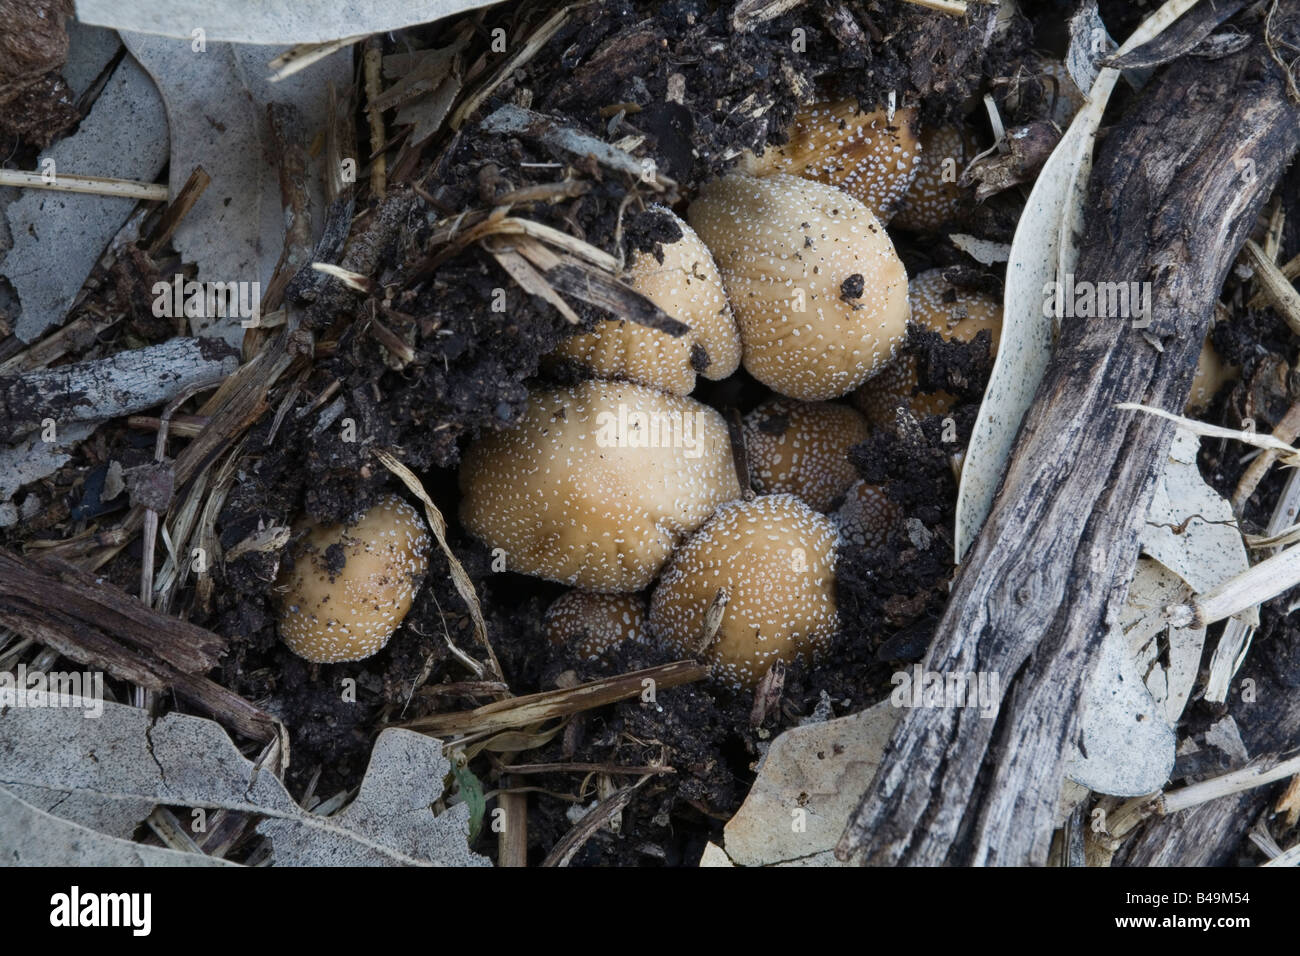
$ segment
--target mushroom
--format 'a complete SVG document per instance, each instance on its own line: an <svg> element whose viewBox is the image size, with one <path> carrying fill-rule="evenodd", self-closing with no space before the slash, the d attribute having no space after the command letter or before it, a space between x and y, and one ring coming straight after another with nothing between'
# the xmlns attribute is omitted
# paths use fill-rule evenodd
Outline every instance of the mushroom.
<svg viewBox="0 0 1300 956"><path fill-rule="evenodd" d="M601 594L573 589L555 600L544 615L548 640L555 646L572 645L580 658L591 661L598 659L604 652L625 642L644 643L648 641L645 598L638 594Z"/></svg>
<svg viewBox="0 0 1300 956"><path fill-rule="evenodd" d="M908 276L883 227L867 207L835 187L781 173L761 178L734 173L707 184L688 210L688 218L718 261L740 332L747 371L780 394L809 402L845 395L886 364L906 334Z"/></svg>
<svg viewBox="0 0 1300 956"><path fill-rule="evenodd" d="M718 412L696 401L634 384L590 380L573 387L534 392L521 421L510 430L481 439L467 450L460 473L462 524L489 547L502 550L509 569L593 591L629 592L643 589L652 581L679 540L701 525L717 505L740 496L726 423Z"/></svg>
<svg viewBox="0 0 1300 956"><path fill-rule="evenodd" d="M1203 412L1222 388L1239 377L1240 369L1236 366L1227 365L1207 337L1199 355L1191 389L1185 410L1189 414L1199 414Z"/></svg>
<svg viewBox="0 0 1300 956"><path fill-rule="evenodd" d="M940 334L950 341L969 342L982 330L987 329L991 335L991 354L996 354L1001 329L1002 313L1000 302L985 293L955 286L944 277L942 269L932 269L918 275L911 282L909 293L912 321ZM947 392L917 393L918 379L916 357L904 353L856 392L853 398L854 404L874 425L892 427L898 405L908 407L919 417L944 414L954 406L955 398Z"/></svg>
<svg viewBox="0 0 1300 956"><path fill-rule="evenodd" d="M280 592L279 632L284 643L297 655L318 664L361 660L381 651L407 614L427 568L431 541L418 511L399 497L388 493L351 525L327 525L305 518L295 524L295 535L303 535L295 550L293 566L282 572L276 589Z"/></svg>
<svg viewBox="0 0 1300 956"><path fill-rule="evenodd" d="M849 489L842 504L834 516L842 539L859 548L877 548L885 544L890 532L900 516L900 510L897 504L887 496L882 486L858 480Z"/></svg>
<svg viewBox="0 0 1300 956"><path fill-rule="evenodd" d="M669 315L691 327L681 338L625 319L602 320L593 331L567 338L553 353L591 369L597 377L624 379L685 396L694 389L697 371L716 381L734 373L742 360L740 340L718 270L709 251L691 227L663 206L655 209L671 219L680 231L680 240L662 245L663 262L644 252L634 253L628 277L629 284Z"/></svg>
<svg viewBox="0 0 1300 956"><path fill-rule="evenodd" d="M760 156L748 151L742 155L739 170L757 177L779 172L800 176L840 188L869 207L882 222L888 222L918 170L919 147L917 112L913 109L897 110L891 122L885 110L863 112L854 98L832 102L817 103L797 113L784 145L768 147Z"/></svg>
<svg viewBox="0 0 1300 956"><path fill-rule="evenodd" d="M736 688L753 687L777 660L789 662L802 657L811 658L828 645L838 626L834 576L836 532L832 522L791 495L779 494L725 504L674 554L652 596L649 618L651 633L685 655L701 655L709 662L714 679ZM713 642L701 653L701 645L707 642L706 619L720 592L726 600Z"/></svg>
<svg viewBox="0 0 1300 956"><path fill-rule="evenodd" d="M744 418L744 427L751 477L757 491L767 494L783 492L793 494L814 509L825 512L858 476L847 458L849 448L867 439L870 427L862 415L846 406L820 402L811 403L782 399L774 399L761 404Z"/></svg>
<svg viewBox="0 0 1300 956"><path fill-rule="evenodd" d="M902 199L893 220L894 225L919 233L935 233L961 217L971 192L958 181L976 152L974 140L961 127L940 126L927 129L920 138L921 154L918 171Z"/></svg>

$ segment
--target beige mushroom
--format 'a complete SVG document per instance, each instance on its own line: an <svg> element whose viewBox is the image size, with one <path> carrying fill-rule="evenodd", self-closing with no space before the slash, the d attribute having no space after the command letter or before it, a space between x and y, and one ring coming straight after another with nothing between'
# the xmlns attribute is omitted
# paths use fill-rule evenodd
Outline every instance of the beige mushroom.
<svg viewBox="0 0 1300 956"><path fill-rule="evenodd" d="M791 493L817 511L827 511L858 476L847 456L848 449L868 438L869 426L861 414L846 406L822 402L812 403L783 399L774 399L761 404L744 418L744 427L751 477L756 490L762 493Z"/></svg>
<svg viewBox="0 0 1300 956"><path fill-rule="evenodd" d="M727 601L713 642L704 653L716 680L737 688L754 686L775 662L811 658L828 645L838 626L834 570L836 534L832 521L786 493L724 504L673 556L653 594L650 607L650 632L683 655L696 654L705 632L705 617L720 591Z"/></svg>
<svg viewBox="0 0 1300 956"><path fill-rule="evenodd" d="M277 588L280 594L279 631L282 639L292 652L312 662L325 663L362 660L383 648L407 614L427 568L431 541L419 512L396 495L386 495L352 525L323 525L307 518L295 524L295 533L303 536L296 546L293 566L282 573Z"/></svg>
<svg viewBox="0 0 1300 956"><path fill-rule="evenodd" d="M907 275L883 227L868 208L839 189L783 173L760 178L735 173L707 184L688 211L688 218L715 257L721 271L741 335L745 368L757 379L784 396L815 402L847 394L886 364L905 337L907 314Z"/></svg>
<svg viewBox="0 0 1300 956"><path fill-rule="evenodd" d="M635 252L628 275L629 284L674 318L691 327L681 338L625 319L601 320L595 330L567 338L554 353L589 368L597 377L628 380L685 396L695 388L697 371L715 381L736 372L741 360L740 339L717 267L706 246L689 226L664 207L657 207L661 213L671 217L681 229L682 239L662 245L663 263L649 253Z"/></svg>
<svg viewBox="0 0 1300 956"><path fill-rule="evenodd" d="M1198 358L1198 361L1186 407L1186 413L1193 415L1203 413L1219 391L1228 383L1236 380L1240 374L1240 368L1226 364L1207 337Z"/></svg>
<svg viewBox="0 0 1300 956"><path fill-rule="evenodd" d="M603 594L573 589L555 600L547 610L544 621L548 638L553 645L568 645L574 648L578 656L586 660L596 660L607 651L628 642L647 643L646 600L639 594Z"/></svg>
<svg viewBox="0 0 1300 956"><path fill-rule="evenodd" d="M900 517L900 510L897 504L888 497L881 486L858 480L850 487L834 517L842 539L859 548L878 548L886 543L888 536Z"/></svg>
<svg viewBox="0 0 1300 956"><path fill-rule="evenodd" d="M927 129L921 136L921 157L918 171L902 199L893 220L894 225L912 231L929 234L938 232L964 215L971 193L970 189L959 184L959 180L977 151L974 139L959 126L938 126Z"/></svg>
<svg viewBox="0 0 1300 956"><path fill-rule="evenodd" d="M700 525L718 504L740 496L726 423L718 412L698 402L635 384L591 380L576 386L533 393L522 421L507 431L484 438L467 449L460 474L462 524L489 547L501 549L509 569L598 592L634 592L648 586L680 539Z"/></svg>
<svg viewBox="0 0 1300 956"><path fill-rule="evenodd" d="M919 168L919 125L915 109L897 110L890 121L886 110L862 111L854 99L818 103L799 112L787 132L788 140L784 145L770 146L759 155L743 153L738 169L754 177L784 172L838 187L867 206L883 224L889 221Z"/></svg>
<svg viewBox="0 0 1300 956"><path fill-rule="evenodd" d="M952 341L969 342L981 331L987 329L991 336L991 354L995 354L1000 337L1002 318L1001 303L985 293L955 286L944 277L942 269L933 269L916 276L911 283L909 293L912 320ZM892 428L899 405L910 409L919 417L944 414L954 406L955 398L948 392L917 393L918 375L916 357L904 353L853 395L853 403L874 425Z"/></svg>

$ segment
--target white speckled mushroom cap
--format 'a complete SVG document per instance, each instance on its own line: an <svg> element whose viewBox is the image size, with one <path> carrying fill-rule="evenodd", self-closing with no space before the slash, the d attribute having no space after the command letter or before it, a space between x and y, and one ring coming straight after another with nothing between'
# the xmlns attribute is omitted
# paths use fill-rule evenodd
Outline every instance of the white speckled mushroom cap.
<svg viewBox="0 0 1300 956"><path fill-rule="evenodd" d="M836 531L830 519L814 511L791 495L779 494L724 504L673 556L653 594L650 607L650 632L684 654L690 653L704 630L706 612L720 588L729 593L716 640L705 655L717 680L734 687L753 687L775 662L815 654L829 643L838 625L834 577Z"/></svg>
<svg viewBox="0 0 1300 956"><path fill-rule="evenodd" d="M869 207L884 224L888 222L919 169L919 126L915 109L897 110L891 122L885 110L861 111L855 99L846 100L819 103L799 112L787 132L789 139L784 145L768 147L760 156L749 152L742 155L739 170L756 177L780 172L800 176L840 188Z"/></svg>
<svg viewBox="0 0 1300 956"><path fill-rule="evenodd" d="M419 512L396 495L385 495L353 525L322 525L307 518L298 522L294 531L307 533L296 547L294 566L281 575L279 632L291 651L312 662L325 663L362 660L381 650L407 614L427 568L431 541ZM331 555L342 557L344 565L333 573L330 569ZM337 544L339 548L330 555L326 552Z"/></svg>
<svg viewBox="0 0 1300 956"><path fill-rule="evenodd" d="M784 174L756 178L735 173L707 184L688 211L688 218L712 252L722 274L741 335L746 369L758 380L783 395L809 402L846 395L884 365L905 337L907 316L907 275L883 227L866 206L832 186Z"/></svg>
<svg viewBox="0 0 1300 956"><path fill-rule="evenodd" d="M791 493L817 511L827 511L858 476L847 456L848 448L868 439L869 427L864 417L852 408L831 403L812 403L783 399L775 399L762 403L744 418L744 427L751 477L756 489L762 493Z"/></svg>
<svg viewBox="0 0 1300 956"><path fill-rule="evenodd" d="M572 644L579 657L589 661L598 659L604 652L625 642L645 643L649 640L646 619L646 601L641 594L601 594L573 589L555 600L546 611L545 624L548 638L553 645Z"/></svg>
<svg viewBox="0 0 1300 956"><path fill-rule="evenodd" d="M942 269L931 269L912 278L909 289L911 320L934 331L953 341L969 342L982 330L987 329L991 335L990 355L995 355L1000 338L1002 319L1001 303L986 293L953 285L944 277ZM954 406L955 398L948 392L916 393L918 378L916 359L912 354L899 355L880 373L864 384L853 396L854 405L874 424L884 427L892 427L897 406L908 407L919 417L944 414Z"/></svg>
<svg viewBox="0 0 1300 956"><path fill-rule="evenodd" d="M654 578L679 540L700 525L718 504L739 497L727 426L720 413L696 401L638 385L592 380L573 387L533 393L523 420L510 430L480 440L467 450L460 473L462 524L489 547L504 549L507 566L512 570L599 592L629 592L644 589Z"/></svg>
<svg viewBox="0 0 1300 956"><path fill-rule="evenodd" d="M834 520L839 529L841 537L850 544L860 548L876 548L885 544L889 533L900 516L900 509L894 501L888 498L881 486L858 480L849 489L842 504L835 514Z"/></svg>
<svg viewBox="0 0 1300 956"><path fill-rule="evenodd" d="M893 224L908 230L927 234L938 232L961 216L963 202L970 194L970 190L957 183L976 153L975 143L963 129L953 126L927 128L920 138L921 154L918 171L902 199L893 220Z"/></svg>
<svg viewBox="0 0 1300 956"><path fill-rule="evenodd" d="M662 244L664 262L647 253L635 252L628 275L629 284L668 314L692 328L680 338L625 319L604 320L591 332L567 338L554 353L575 360L602 378L623 379L685 396L695 388L696 372L693 353L701 351L708 361L701 371L708 379L719 380L735 372L741 361L740 339L714 258L692 228L665 207L655 207L658 212L673 217L683 233L678 242Z"/></svg>

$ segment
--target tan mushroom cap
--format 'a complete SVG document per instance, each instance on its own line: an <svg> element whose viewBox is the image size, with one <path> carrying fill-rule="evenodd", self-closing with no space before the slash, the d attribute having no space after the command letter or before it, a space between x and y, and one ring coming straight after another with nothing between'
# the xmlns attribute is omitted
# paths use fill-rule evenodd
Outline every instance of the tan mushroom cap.
<svg viewBox="0 0 1300 956"><path fill-rule="evenodd" d="M716 680L734 687L753 687L778 659L786 661L813 656L827 645L838 627L834 573L836 533L831 521L790 495L780 494L727 503L674 554L652 596L650 608L650 632L685 655L694 653L705 626L705 616L719 589L727 591L728 599L715 640L705 654Z"/></svg>
<svg viewBox="0 0 1300 956"><path fill-rule="evenodd" d="M1002 321L1001 303L982 292L954 286L944 278L942 269L932 269L918 275L911 282L909 292L912 320L954 341L969 342L982 330L987 329L991 335L991 355L995 355L1000 337ZM944 414L954 406L955 398L945 391L915 393L918 382L917 364L914 356L904 353L854 394L853 402L872 424L892 428L898 406L908 407L919 417Z"/></svg>
<svg viewBox="0 0 1300 956"><path fill-rule="evenodd" d="M1199 355L1191 389L1185 411L1190 414L1197 414L1203 412L1222 388L1239 377L1241 368L1226 364L1207 338Z"/></svg>
<svg viewBox="0 0 1300 956"><path fill-rule="evenodd" d="M668 314L692 328L679 338L625 319L603 320L594 331L567 338L553 353L573 360L591 369L597 377L622 379L683 395L693 391L696 381L695 352L708 360L700 373L716 381L734 373L742 360L740 339L718 269L708 249L691 227L664 207L655 208L676 220L683 234L679 241L662 245L664 260L662 264L651 254L635 252L628 275L629 284Z"/></svg>
<svg viewBox="0 0 1300 956"><path fill-rule="evenodd" d="M548 640L555 645L572 645L580 657L587 660L596 660L606 651L627 642L646 643L649 635L646 617L646 599L639 594L601 594L573 589L555 600L546 611L545 623Z"/></svg>
<svg viewBox="0 0 1300 956"><path fill-rule="evenodd" d="M901 201L893 220L894 225L920 233L937 233L962 216L971 190L959 185L958 181L977 152L974 141L964 129L952 125L928 128L921 136L921 157L918 171Z"/></svg>
<svg viewBox="0 0 1300 956"><path fill-rule="evenodd" d="M849 489L842 504L835 514L835 520L843 540L859 548L876 548L885 544L890 532L900 517L900 510L897 504L888 497L881 486L858 480Z"/></svg>
<svg viewBox="0 0 1300 956"><path fill-rule="evenodd" d="M869 427L864 417L852 408L830 403L810 403L784 399L775 399L762 403L744 418L744 427L751 479L760 493L791 493L817 511L827 511L858 476L847 456L848 448L868 439Z"/></svg>
<svg viewBox="0 0 1300 956"><path fill-rule="evenodd" d="M870 208L881 221L887 224L919 168L919 125L915 109L896 110L892 122L884 109L869 112L860 110L855 99L817 103L797 113L784 145L767 147L761 155L743 153L738 169L754 177L784 172L838 187Z"/></svg>
<svg viewBox="0 0 1300 956"><path fill-rule="evenodd" d="M510 430L481 439L467 450L460 473L462 524L489 547L503 549L509 569L593 591L629 592L643 589L652 581L680 539L700 525L718 504L740 496L726 423L718 412L696 401L638 385L593 380L571 387L533 393L523 420Z"/></svg>
<svg viewBox="0 0 1300 956"><path fill-rule="evenodd" d="M834 187L784 174L756 178L735 173L707 184L688 211L688 218L713 253L722 274L741 335L746 369L758 380L784 396L817 402L846 394L886 364L907 333L907 275L884 228L866 206Z"/></svg>
<svg viewBox="0 0 1300 956"><path fill-rule="evenodd" d="M312 662L325 663L362 660L381 650L407 614L427 568L431 541L419 512L396 495L386 495L353 525L323 525L306 518L295 524L295 532L307 532L296 548L294 566L282 573L277 589L281 591L279 629L282 640L296 654ZM344 563L337 573L331 573L328 549L339 544Z"/></svg>

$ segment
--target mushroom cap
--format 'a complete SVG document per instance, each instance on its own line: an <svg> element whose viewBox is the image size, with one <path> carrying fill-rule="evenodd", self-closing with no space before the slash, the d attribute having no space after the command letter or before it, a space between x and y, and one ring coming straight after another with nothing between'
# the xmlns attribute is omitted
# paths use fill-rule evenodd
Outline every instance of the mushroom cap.
<svg viewBox="0 0 1300 956"><path fill-rule="evenodd" d="M708 379L722 379L735 372L741 361L740 339L718 269L708 249L691 227L665 207L655 207L675 220L683 233L680 241L662 244L664 260L662 264L651 254L635 252L628 275L628 282L670 316L689 325L691 330L679 338L625 319L602 320L593 331L573 336L561 343L554 354L571 359L591 369L597 377L623 379L685 396L695 388L698 356L708 361L700 370Z"/></svg>
<svg viewBox="0 0 1300 956"><path fill-rule="evenodd" d="M1226 364L1207 338L1199 355L1191 389L1185 411L1191 414L1198 414L1205 410L1223 386L1239 377L1240 368Z"/></svg>
<svg viewBox="0 0 1300 956"><path fill-rule="evenodd" d="M897 110L891 122L885 109L868 112L860 110L856 98L815 104L797 113L784 145L768 147L760 156L747 151L741 158L739 170L754 176L784 173L811 179L839 188L868 206L883 224L889 221L919 168L919 126L916 109Z"/></svg>
<svg viewBox="0 0 1300 956"><path fill-rule="evenodd" d="M988 329L991 335L991 355L995 355L1000 338L1003 309L997 300L983 292L955 286L944 277L942 269L931 269L916 276L908 287L912 321L940 334L951 341L970 342L981 330ZM954 406L955 398L945 391L917 393L918 375L916 357L903 353L855 393L853 403L874 425L892 427L897 406L908 407L919 417L944 414Z"/></svg>
<svg viewBox="0 0 1300 956"><path fill-rule="evenodd" d="M727 426L720 413L696 401L634 384L590 380L576 386L532 393L523 419L511 429L479 440L467 450L460 473L462 524L489 547L503 549L509 569L598 592L631 592L647 587L681 538L701 525L717 505L740 495Z"/></svg>
<svg viewBox="0 0 1300 956"><path fill-rule="evenodd" d="M973 138L962 128L952 126L930 127L920 136L921 154L918 171L901 201L893 220L894 225L919 233L935 233L961 217L970 193L969 188L958 185L958 181L977 151Z"/></svg>
<svg viewBox="0 0 1300 956"><path fill-rule="evenodd" d="M776 661L813 656L827 645L838 627L834 575L836 533L832 522L791 495L779 494L724 504L673 556L652 596L649 618L651 633L685 654L692 654L704 631L706 614L720 588L729 595L717 636L705 654L715 679L734 687L753 687Z"/></svg>
<svg viewBox="0 0 1300 956"><path fill-rule="evenodd" d="M546 611L545 623L548 639L554 645L573 645L578 655L585 660L596 660L607 650L628 641L647 643L646 599L641 594L603 594L573 589L555 600Z"/></svg>
<svg viewBox="0 0 1300 956"><path fill-rule="evenodd" d="M849 489L842 504L833 516L842 539L859 548L876 548L885 544L890 532L900 516L900 510L897 504L887 496L882 486L857 480Z"/></svg>
<svg viewBox="0 0 1300 956"><path fill-rule="evenodd" d="M867 439L870 427L861 414L846 406L822 402L812 403L783 399L774 399L763 403L745 417L744 426L751 477L757 490L762 493L791 493L817 511L827 511L857 477L857 472L846 456L849 448Z"/></svg>
<svg viewBox="0 0 1300 956"><path fill-rule="evenodd" d="M297 655L315 663L332 663L365 659L382 649L407 614L428 566L431 540L419 513L399 496L387 494L352 525L323 525L306 517L295 524L295 532L306 532L296 547L293 567L281 573L279 632L284 643Z"/></svg>
<svg viewBox="0 0 1300 956"><path fill-rule="evenodd" d="M707 184L687 212L689 220L712 251L722 274L742 338L745 367L755 378L781 394L806 401L826 400L846 394L884 365L906 336L908 276L883 227L868 208L836 187L784 174L757 178L734 173Z"/></svg>

